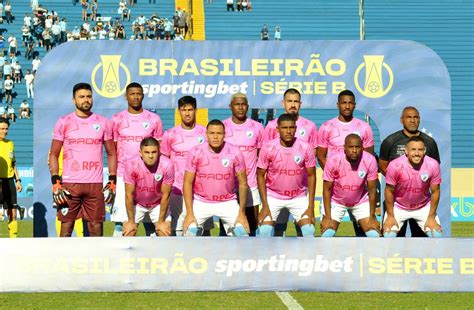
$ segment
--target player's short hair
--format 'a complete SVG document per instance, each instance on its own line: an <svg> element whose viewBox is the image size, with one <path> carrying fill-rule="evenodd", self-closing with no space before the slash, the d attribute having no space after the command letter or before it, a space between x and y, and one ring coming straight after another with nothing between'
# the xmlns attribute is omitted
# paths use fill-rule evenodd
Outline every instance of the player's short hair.
<svg viewBox="0 0 474 310"><path fill-rule="evenodd" d="M339 100L342 96L350 96L354 98L355 101L355 94L350 90L344 90L342 91L338 94L338 102Z"/></svg>
<svg viewBox="0 0 474 310"><path fill-rule="evenodd" d="M140 149L147 146L155 146L159 147L159 143L155 138L151 137L147 137L143 139L140 144Z"/></svg>
<svg viewBox="0 0 474 310"><path fill-rule="evenodd" d="M217 125L222 126L224 129L225 131L225 127L224 124L221 120L217 119L212 119L214 120L209 121L206 127L207 130L210 126Z"/></svg>
<svg viewBox="0 0 474 310"><path fill-rule="evenodd" d="M296 123L296 119L295 115L287 113L286 113L284 114L283 114L278 117L277 124L279 125L282 123L280 122L288 121L292 121Z"/></svg>
<svg viewBox="0 0 474 310"><path fill-rule="evenodd" d="M420 114L417 108L413 106L406 106L408 107L404 107L402 111L401 117L403 117L404 113L409 110L412 110L416 111L418 115Z"/></svg>
<svg viewBox="0 0 474 310"><path fill-rule="evenodd" d="M354 138L358 140L362 143L362 139L361 138L358 134L352 133L346 136L344 141L346 142L343 144L349 143L347 142L351 139L355 139Z"/></svg>
<svg viewBox="0 0 474 310"><path fill-rule="evenodd" d="M88 90L92 92L92 88L90 84L82 82L74 85L73 90L73 97L74 97L76 92L80 90Z"/></svg>
<svg viewBox="0 0 474 310"><path fill-rule="evenodd" d="M5 118L1 117L0 118L0 124L3 123L7 124L8 128L10 125L9 120Z"/></svg>
<svg viewBox="0 0 474 310"><path fill-rule="evenodd" d="M420 136L414 136L410 138L409 139L406 144L407 145L411 142L422 142L424 145L425 143L424 139Z"/></svg>
<svg viewBox="0 0 474 310"><path fill-rule="evenodd" d="M197 99L191 96L182 96L178 101L178 108L181 108L187 105L190 105L194 108L192 109L196 109L197 105Z"/></svg>
<svg viewBox="0 0 474 310"><path fill-rule="evenodd" d="M127 93L129 89L132 88L140 88L143 92L143 88L142 85L136 82L132 82L126 86L126 91Z"/></svg>
<svg viewBox="0 0 474 310"><path fill-rule="evenodd" d="M283 97L284 99L287 94L296 94L298 95L300 100L301 100L301 93L296 89L294 88L290 88L286 90L283 95Z"/></svg>
<svg viewBox="0 0 474 310"><path fill-rule="evenodd" d="M231 104L233 100L237 98L241 98L245 100L248 104L248 99L246 95L244 93L238 92L234 94L233 94L231 98Z"/></svg>

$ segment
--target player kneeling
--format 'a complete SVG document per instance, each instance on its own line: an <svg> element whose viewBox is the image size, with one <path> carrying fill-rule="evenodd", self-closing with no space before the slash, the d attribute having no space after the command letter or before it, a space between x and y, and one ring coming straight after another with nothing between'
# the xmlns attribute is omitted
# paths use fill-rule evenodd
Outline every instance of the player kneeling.
<svg viewBox="0 0 474 310"><path fill-rule="evenodd" d="M129 161L125 163L125 172L124 176L125 188L125 198L128 221L124 223L124 236L135 236L137 232L138 223L142 222L147 213L155 226L156 235L160 236L168 236L171 234L170 221L166 221L166 217L168 212L169 201L172 185L174 181L174 170L171 162L166 156L160 156L158 141L151 136L142 140L140 144L140 157Z"/></svg>
<svg viewBox="0 0 474 310"><path fill-rule="evenodd" d="M432 158L425 155L426 150L423 138L416 136L409 139L405 148L405 155L394 160L389 163L386 174L386 185L385 192L386 210L384 222L384 237L395 237L399 229L408 219L415 219L419 227L430 237L441 237L442 232L438 217L436 213L440 197L440 185L441 181L440 166L438 162Z"/></svg>
<svg viewBox="0 0 474 310"><path fill-rule="evenodd" d="M186 162L183 189L183 194L186 207L186 216L184 222L184 235L189 236L200 235L201 228L205 221L214 216L218 216L224 224L227 235L242 236L248 236L249 229L245 211L248 188L243 155L237 147L224 141L225 133L224 124L219 120L212 120L207 125L206 132L208 143L202 144L192 148ZM240 194L238 203L236 191ZM238 192L236 185L236 178L238 182Z"/></svg>
<svg viewBox="0 0 474 310"><path fill-rule="evenodd" d="M264 144L260 152L257 167L257 175L258 187L262 203L262 209L259 214L259 222L260 226L257 231L257 236L267 237L273 236L275 223L281 210L287 208L301 229L303 237L314 237L315 230L314 225L314 203L316 180L315 164L316 165L314 148L306 142L295 137L296 129L296 120L293 114L283 114L278 118L277 125L279 137Z"/></svg>
<svg viewBox="0 0 474 310"><path fill-rule="evenodd" d="M345 138L344 147L344 153L338 153L327 159L323 174L323 202L321 226L322 237L334 237L338 228L339 224L347 211L355 218L367 237L380 237L380 226L375 216L376 198L376 191L378 167L375 157L369 153L363 150L362 141L358 135L354 134L350 134Z"/></svg>

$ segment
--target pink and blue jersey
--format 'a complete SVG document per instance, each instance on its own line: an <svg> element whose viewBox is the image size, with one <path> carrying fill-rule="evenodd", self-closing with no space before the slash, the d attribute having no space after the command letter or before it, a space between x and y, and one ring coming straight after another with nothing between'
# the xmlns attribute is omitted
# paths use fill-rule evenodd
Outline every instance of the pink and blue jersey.
<svg viewBox="0 0 474 310"><path fill-rule="evenodd" d="M74 112L61 117L57 122L54 128L53 135L53 140L63 141L63 173L62 178L65 183L103 183L103 164L102 147L105 141L112 140L112 125L109 120L102 116L95 113L86 118L80 118Z"/></svg>
<svg viewBox="0 0 474 310"><path fill-rule="evenodd" d="M246 169L247 180L249 188L256 188L257 186L256 174L258 151L262 146L263 131L264 129L260 123L249 118L242 124L237 124L233 122L231 117L223 121L225 127L225 141L237 146L241 151L244 157Z"/></svg>
<svg viewBox="0 0 474 310"><path fill-rule="evenodd" d="M365 122L354 117L349 123L342 122L336 117L322 124L318 132L318 147L325 148L328 150L327 155L327 159L336 153L343 152L345 140L346 136L350 134L356 134L361 137L363 148L368 148L374 146L374 142L373 133L371 127Z"/></svg>
<svg viewBox="0 0 474 310"><path fill-rule="evenodd" d="M315 167L316 163L314 148L309 143L297 138L292 147L288 148L281 145L279 137L269 142L265 143L260 151L257 167L266 170L266 177L267 195L278 199L287 200L306 195L308 186L307 173L307 168Z"/></svg>
<svg viewBox="0 0 474 310"><path fill-rule="evenodd" d="M437 161L430 157L424 156L423 161L420 167L416 169L411 165L406 155L403 155L390 162L387 168L386 175L386 183L395 187L394 194L394 206L406 210L414 210L419 209L425 206L429 203L431 197L430 188L431 185L439 185L441 181L440 165Z"/></svg>
<svg viewBox="0 0 474 310"><path fill-rule="evenodd" d="M374 156L367 152L363 151L361 159L357 163L352 163L347 160L345 153L337 153L330 157L328 159L324 168L323 177L323 181L328 181L333 183L331 194L331 200L338 204L348 207L352 207L369 201L368 192L366 188L367 181L372 181L378 179L378 168L376 160Z"/></svg>
<svg viewBox="0 0 474 310"><path fill-rule="evenodd" d="M318 133L316 125L311 121L301 116L299 116L296 122L296 137L304 141L309 143L315 150L318 145ZM279 133L277 129L277 118L268 123L264 130L263 139L263 143L271 141L279 137Z"/></svg>
<svg viewBox="0 0 474 310"><path fill-rule="evenodd" d="M140 157L130 160L125 163L124 182L131 185L135 186L134 199L134 203L146 208L151 208L160 204L162 196L161 189L162 184L172 185L174 181L174 171L172 162L166 156L160 156L158 166L153 171L148 168Z"/></svg>
<svg viewBox="0 0 474 310"><path fill-rule="evenodd" d="M147 110L143 110L143 112L139 114L132 114L125 110L116 114L112 117L113 129L113 138L117 145L117 159L118 163L117 172L117 176L122 176L124 172L126 162L133 159L138 156L140 147L139 146L142 140L147 137L153 137L158 140L160 140L163 134L161 118L158 115Z"/></svg>
<svg viewBox="0 0 474 310"><path fill-rule="evenodd" d="M206 128L198 124L191 130L184 129L179 125L165 131L160 146L160 152L164 155L171 159L174 166L175 174L175 181L173 185L173 193L181 195L182 191L186 161L188 155L191 149L196 146L206 142Z"/></svg>
<svg viewBox="0 0 474 310"><path fill-rule="evenodd" d="M236 174L245 170L245 165L244 158L238 147L226 142L222 150L218 153L213 152L207 143L195 147L191 150L186 163L185 171L190 172L195 174L193 189L194 199L205 202L222 202L236 199L236 192L238 188L238 184L236 180Z"/></svg>

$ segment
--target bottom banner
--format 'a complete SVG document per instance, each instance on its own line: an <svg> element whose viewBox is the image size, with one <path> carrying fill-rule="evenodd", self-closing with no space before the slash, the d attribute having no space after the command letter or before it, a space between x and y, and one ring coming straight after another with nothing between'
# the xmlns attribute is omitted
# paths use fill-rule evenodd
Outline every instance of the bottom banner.
<svg viewBox="0 0 474 310"><path fill-rule="evenodd" d="M474 291L474 273L473 238L454 239L450 238L432 239L425 238L401 239L336 238L332 239L276 238L164 238L137 237L133 238L33 238L0 240L0 260L8 263L8 268L4 268L0 280L0 292L74 291L210 291L244 290L267 291L398 291L403 292L426 291Z"/></svg>

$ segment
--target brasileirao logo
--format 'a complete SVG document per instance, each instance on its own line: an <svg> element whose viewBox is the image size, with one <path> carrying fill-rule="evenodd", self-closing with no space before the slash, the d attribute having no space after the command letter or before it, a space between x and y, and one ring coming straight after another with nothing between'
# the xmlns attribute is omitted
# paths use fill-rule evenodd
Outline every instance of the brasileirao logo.
<svg viewBox="0 0 474 310"><path fill-rule="evenodd" d="M384 62L384 55L364 55L364 63L360 64L355 71L354 78L355 86L360 93L366 97L371 98L379 98L385 96L392 88L394 80L393 72L389 65ZM365 81L361 84L359 80L361 72L365 67ZM388 81L384 81L384 69L388 75Z"/></svg>
<svg viewBox="0 0 474 310"><path fill-rule="evenodd" d="M127 67L121 60L122 55L100 55L101 61L94 67L91 74L91 83L97 94L107 98L115 98L124 94L126 87L131 81L130 71ZM101 70L102 76L102 80L98 82L99 70ZM125 82L121 81L121 76L125 76L126 80Z"/></svg>

